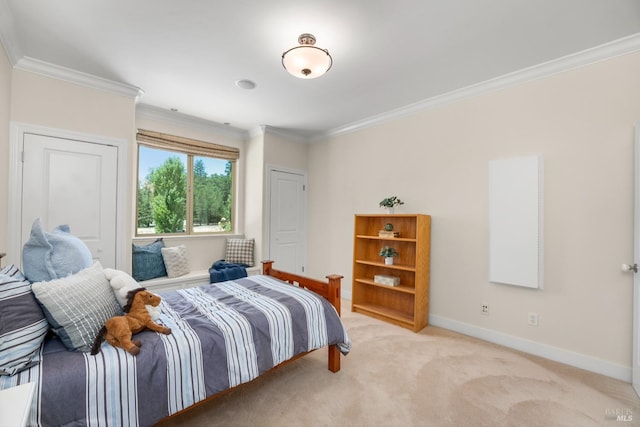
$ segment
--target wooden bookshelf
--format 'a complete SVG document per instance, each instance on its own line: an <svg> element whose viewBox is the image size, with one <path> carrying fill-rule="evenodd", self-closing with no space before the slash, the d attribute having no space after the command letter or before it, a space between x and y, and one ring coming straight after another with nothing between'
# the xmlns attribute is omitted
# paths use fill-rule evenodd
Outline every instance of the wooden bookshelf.
<svg viewBox="0 0 640 427"><path fill-rule="evenodd" d="M421 214L395 214L363 215L357 214L355 218L352 299L352 311L380 319L417 332L424 328L428 323L429 278L430 254L430 234L431 216ZM379 254L380 248L386 245L393 247L399 252L392 265L387 265ZM375 275L388 275L400 278L400 285L394 286L374 282ZM379 237L378 233L388 222L394 225L394 231L400 231L400 237Z"/></svg>

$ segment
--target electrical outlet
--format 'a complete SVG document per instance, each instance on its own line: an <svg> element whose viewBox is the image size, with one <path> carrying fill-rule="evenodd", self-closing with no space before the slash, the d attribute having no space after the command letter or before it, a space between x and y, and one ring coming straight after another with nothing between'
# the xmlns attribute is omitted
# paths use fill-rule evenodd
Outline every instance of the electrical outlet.
<svg viewBox="0 0 640 427"><path fill-rule="evenodd" d="M484 302L481 306L481 314L484 315L489 315L489 305L485 303Z"/></svg>
<svg viewBox="0 0 640 427"><path fill-rule="evenodd" d="M528 325L533 326L538 326L539 320L538 314L533 312L529 312L528 315Z"/></svg>

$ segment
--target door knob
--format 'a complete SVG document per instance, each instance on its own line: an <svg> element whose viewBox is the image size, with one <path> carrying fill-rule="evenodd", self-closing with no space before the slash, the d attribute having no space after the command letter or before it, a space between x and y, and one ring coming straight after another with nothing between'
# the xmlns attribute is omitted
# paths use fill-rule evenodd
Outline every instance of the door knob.
<svg viewBox="0 0 640 427"><path fill-rule="evenodd" d="M627 264L622 264L622 271L627 272L632 272L637 273L638 271L638 264L631 264L633 265Z"/></svg>

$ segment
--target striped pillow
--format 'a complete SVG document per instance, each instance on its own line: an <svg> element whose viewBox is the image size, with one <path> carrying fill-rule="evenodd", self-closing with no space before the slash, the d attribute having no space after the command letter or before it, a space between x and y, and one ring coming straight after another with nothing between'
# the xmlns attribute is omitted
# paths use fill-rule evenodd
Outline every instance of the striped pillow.
<svg viewBox="0 0 640 427"><path fill-rule="evenodd" d="M99 331L107 320L111 317L124 314L105 275L99 262L95 262L93 266L67 277L46 282L33 283L32 288L34 295L42 307L46 317L53 331L68 349L89 352Z"/></svg>
<svg viewBox="0 0 640 427"><path fill-rule="evenodd" d="M31 285L16 266L10 265L0 270L0 325L0 375L12 375L39 362L39 350L49 328L47 321L33 295L31 291Z"/></svg>

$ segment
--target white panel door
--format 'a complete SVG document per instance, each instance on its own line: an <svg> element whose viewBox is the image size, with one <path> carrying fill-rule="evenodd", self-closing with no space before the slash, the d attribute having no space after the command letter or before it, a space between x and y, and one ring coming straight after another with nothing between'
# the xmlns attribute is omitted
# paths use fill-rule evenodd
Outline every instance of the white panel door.
<svg viewBox="0 0 640 427"><path fill-rule="evenodd" d="M640 123L635 126L635 166L634 189L635 193L634 198L634 261L633 270L635 271L633 283L633 306L632 361L632 384L635 391L640 397L640 274L638 274L638 265L640 265Z"/></svg>
<svg viewBox="0 0 640 427"><path fill-rule="evenodd" d="M25 133L23 144L24 161L23 166L23 193L22 197L21 246L28 240L33 221L37 218L41 219L43 227L48 231L61 224L68 224L73 235L83 240L91 251L93 258L101 263L103 267L116 268L116 228L118 148L114 146L35 134Z"/></svg>
<svg viewBox="0 0 640 427"><path fill-rule="evenodd" d="M270 185L269 212L270 216L269 241L269 258L275 262L275 268L300 274L304 273L304 266L306 255L306 216L304 195L305 187L305 177L301 174L276 170L271 170L270 175Z"/></svg>

